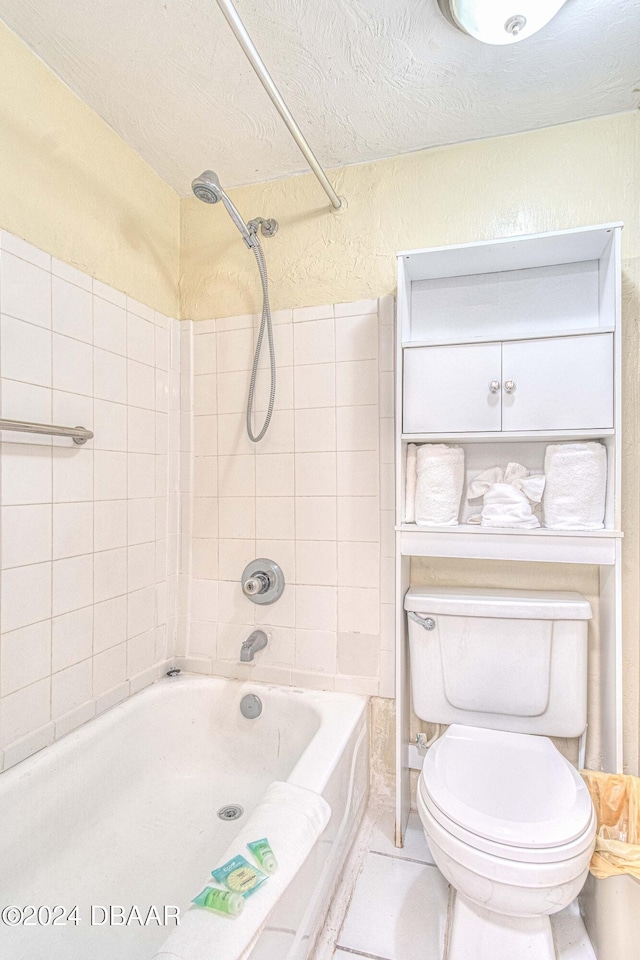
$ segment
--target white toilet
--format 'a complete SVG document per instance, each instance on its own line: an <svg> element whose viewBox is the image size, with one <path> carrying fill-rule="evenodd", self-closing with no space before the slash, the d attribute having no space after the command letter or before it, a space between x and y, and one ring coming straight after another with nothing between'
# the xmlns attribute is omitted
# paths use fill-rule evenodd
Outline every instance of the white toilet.
<svg viewBox="0 0 640 960"><path fill-rule="evenodd" d="M404 602L408 613L413 709L421 719L450 726L427 752L417 791L418 811L436 864L456 892L450 923L446 960L556 960L550 916L572 903L584 884L595 841L596 821L589 794L577 770L561 755L548 737L578 738L586 727L587 621L592 617L589 603L580 594L445 588L410 588Z"/></svg>

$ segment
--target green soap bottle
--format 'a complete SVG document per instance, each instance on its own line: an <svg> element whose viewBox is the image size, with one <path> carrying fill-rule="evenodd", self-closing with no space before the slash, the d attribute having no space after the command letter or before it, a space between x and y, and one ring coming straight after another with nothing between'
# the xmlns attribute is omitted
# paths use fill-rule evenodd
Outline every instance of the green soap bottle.
<svg viewBox="0 0 640 960"><path fill-rule="evenodd" d="M212 887L206 887L198 896L194 898L192 902L196 904L226 915L234 917L239 916L243 911L245 904L244 899L241 895L228 890Z"/></svg>

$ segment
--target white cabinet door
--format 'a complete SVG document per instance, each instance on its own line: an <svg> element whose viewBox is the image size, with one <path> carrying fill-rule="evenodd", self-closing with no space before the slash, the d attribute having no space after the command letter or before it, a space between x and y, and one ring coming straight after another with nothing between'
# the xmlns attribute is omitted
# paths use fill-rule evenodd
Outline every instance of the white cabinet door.
<svg viewBox="0 0 640 960"><path fill-rule="evenodd" d="M403 433L444 433L501 431L500 389L501 375L501 343L481 343L408 348L404 349L404 388ZM490 385L493 380L498 386L494 393Z"/></svg>
<svg viewBox="0 0 640 960"><path fill-rule="evenodd" d="M502 362L502 430L507 431L596 429L613 427L613 334L590 334L589 335L503 343Z"/></svg>

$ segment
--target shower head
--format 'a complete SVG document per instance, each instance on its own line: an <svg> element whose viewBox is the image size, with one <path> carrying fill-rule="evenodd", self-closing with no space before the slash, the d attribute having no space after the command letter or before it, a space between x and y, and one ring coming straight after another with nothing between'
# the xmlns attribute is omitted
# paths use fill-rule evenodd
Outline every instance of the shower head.
<svg viewBox="0 0 640 960"><path fill-rule="evenodd" d="M192 189L195 196L204 203L213 204L221 200L234 223L240 232L248 248L259 246L259 241L256 235L252 233L235 206L222 187L216 173L210 170L206 170L198 177L192 181Z"/></svg>
<svg viewBox="0 0 640 960"><path fill-rule="evenodd" d="M195 196L200 200L206 203L217 203L222 197L222 190L219 179L216 173L210 170L206 170L198 177L192 181L192 190Z"/></svg>

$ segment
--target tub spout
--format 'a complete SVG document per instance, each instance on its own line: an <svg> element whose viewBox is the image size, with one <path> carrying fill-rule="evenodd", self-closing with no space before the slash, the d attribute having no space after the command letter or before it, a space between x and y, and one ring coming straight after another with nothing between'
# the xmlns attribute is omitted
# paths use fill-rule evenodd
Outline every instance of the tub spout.
<svg viewBox="0 0 640 960"><path fill-rule="evenodd" d="M261 630L256 630L244 641L241 647L240 662L249 662L253 660L256 653L266 647L268 640L266 633Z"/></svg>

